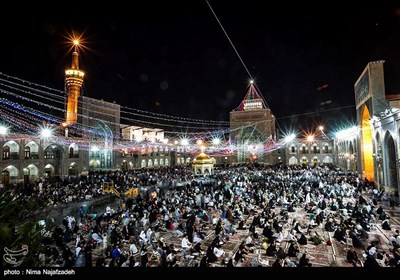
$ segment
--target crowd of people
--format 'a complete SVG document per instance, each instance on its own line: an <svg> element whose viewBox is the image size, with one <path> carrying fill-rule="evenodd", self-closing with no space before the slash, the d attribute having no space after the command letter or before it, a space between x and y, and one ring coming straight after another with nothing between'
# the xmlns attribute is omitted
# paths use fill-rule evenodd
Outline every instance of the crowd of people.
<svg viewBox="0 0 400 280"><path fill-rule="evenodd" d="M206 184L192 176L190 167L179 167L145 170L93 173L81 178L78 183L41 181L33 185L16 187L15 192L25 193L28 199L38 199L45 205L87 199L103 195L100 183L111 181L120 192L135 187L152 186L153 195L148 191L143 191L134 199L126 199L115 210L108 206L103 214L96 215L82 211L79 217L67 216L63 225L59 225L54 229L51 239L46 246L51 247L43 257L44 261L56 266L107 266L111 267L158 266L164 267L181 266L196 266L205 267L217 264L221 266L274 266L302 267L313 266L304 247L307 243L332 245L333 240L327 240L317 229L331 233L336 242L352 245L347 251L347 261L355 266L400 266L400 242L399 231L392 228L390 217L382 206L378 206L378 202L384 195L383 191L374 191L374 185L365 180L360 180L355 173L344 172L333 166L277 166L273 167L251 166L220 167ZM369 233L378 225L391 233L387 251L383 250L379 240L370 240ZM232 254L228 254L223 245L240 232L244 237ZM167 235L179 240L181 244L167 243ZM296 210L301 210L307 218L295 216ZM94 261L93 250L101 252ZM248 260L250 255L255 255L254 259ZM268 256L273 262L268 261L264 256ZM284 242L289 246L283 247Z"/></svg>

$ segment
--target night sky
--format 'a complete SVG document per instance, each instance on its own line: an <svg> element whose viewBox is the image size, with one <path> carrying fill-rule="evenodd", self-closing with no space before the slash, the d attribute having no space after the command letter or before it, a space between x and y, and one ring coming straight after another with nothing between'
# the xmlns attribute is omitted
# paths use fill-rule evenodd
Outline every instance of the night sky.
<svg viewBox="0 0 400 280"><path fill-rule="evenodd" d="M129 7L119 1L110 1L108 6L97 4L81 6L72 2L58 3L51 7L36 3L21 7L18 3L9 9L8 18L1 17L2 36L0 68L1 72L37 83L64 90L64 69L70 65L71 53L65 37L73 32L83 35L87 49L80 56L81 68L86 71L84 94L90 97L113 101L128 107L177 116L211 120L229 120L229 112L238 106L246 93L249 76L205 1L132 1ZM369 61L385 60L386 90L388 94L400 93L400 5L375 1L371 3L361 2L357 5L332 1L321 1L317 4L293 4L283 1L270 5L269 1L210 1L210 3L252 75L256 78L257 85L283 130L293 127L308 129L321 123L332 129L343 123L355 121L354 94L354 83Z"/></svg>

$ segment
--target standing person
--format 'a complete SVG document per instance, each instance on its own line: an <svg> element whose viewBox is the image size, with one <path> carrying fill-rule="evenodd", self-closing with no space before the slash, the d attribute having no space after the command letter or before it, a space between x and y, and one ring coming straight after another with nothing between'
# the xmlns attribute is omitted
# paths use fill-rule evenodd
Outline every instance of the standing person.
<svg viewBox="0 0 400 280"><path fill-rule="evenodd" d="M141 267L146 267L148 262L148 254L146 246L145 245L141 247L140 257L141 259Z"/></svg>
<svg viewBox="0 0 400 280"><path fill-rule="evenodd" d="M88 243L85 248L85 255L86 261L85 266L88 267L92 267L92 247L90 243Z"/></svg>
<svg viewBox="0 0 400 280"><path fill-rule="evenodd" d="M223 229L222 224L222 220L220 219L219 218L215 229L215 235L219 235L222 231Z"/></svg>

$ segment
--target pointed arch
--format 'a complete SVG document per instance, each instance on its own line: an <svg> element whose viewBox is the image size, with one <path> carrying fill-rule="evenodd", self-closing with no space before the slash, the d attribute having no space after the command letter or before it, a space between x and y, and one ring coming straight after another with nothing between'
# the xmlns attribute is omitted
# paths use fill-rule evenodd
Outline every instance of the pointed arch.
<svg viewBox="0 0 400 280"><path fill-rule="evenodd" d="M68 175L71 176L77 176L78 174L78 167L76 162L72 162L72 164L71 162L68 168Z"/></svg>
<svg viewBox="0 0 400 280"><path fill-rule="evenodd" d="M289 165L297 165L298 163L298 161L296 157L293 156L289 158Z"/></svg>
<svg viewBox="0 0 400 280"><path fill-rule="evenodd" d="M3 159L19 159L20 146L16 141L12 140L7 142L3 145Z"/></svg>
<svg viewBox="0 0 400 280"><path fill-rule="evenodd" d="M362 110L361 140L361 159L363 174L364 177L371 181L374 181L374 171L373 150L372 131L372 127L370 122L371 116L367 106L364 103Z"/></svg>
<svg viewBox="0 0 400 280"><path fill-rule="evenodd" d="M387 175L386 182L388 187L397 190L398 188L398 174L396 158L396 149L394 140L390 132L388 131L387 131L384 138L384 162L385 170L387 170Z"/></svg>
<svg viewBox="0 0 400 280"><path fill-rule="evenodd" d="M34 141L29 141L25 146L24 151L24 155L25 159L39 159L39 144Z"/></svg>
<svg viewBox="0 0 400 280"><path fill-rule="evenodd" d="M99 165L95 164L93 168L109 169L113 168L113 135L112 131L109 126L104 123L104 122L99 120L95 123L90 132L90 139L92 148L90 149L89 156L89 161L93 160L97 163L98 160L100 163Z"/></svg>
<svg viewBox="0 0 400 280"><path fill-rule="evenodd" d="M8 165L2 172L2 181L5 186L9 184L9 183L13 183L17 181L19 173L19 171L15 166L11 165Z"/></svg>
<svg viewBox="0 0 400 280"><path fill-rule="evenodd" d="M47 178L53 177L55 174L55 169L53 165L49 164L48 163L45 167L44 165L44 176Z"/></svg>
<svg viewBox="0 0 400 280"><path fill-rule="evenodd" d="M79 148L77 144L75 143L71 143L69 146L68 150L68 154L69 158L78 158L79 156Z"/></svg>

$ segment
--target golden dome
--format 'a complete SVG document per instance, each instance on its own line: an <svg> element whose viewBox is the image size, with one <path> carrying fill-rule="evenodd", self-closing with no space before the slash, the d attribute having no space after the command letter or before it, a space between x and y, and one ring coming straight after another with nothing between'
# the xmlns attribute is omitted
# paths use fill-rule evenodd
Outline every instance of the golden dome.
<svg viewBox="0 0 400 280"><path fill-rule="evenodd" d="M200 154L196 156L194 160L202 160L211 159L211 157L206 154L202 152L201 154L200 152Z"/></svg>
<svg viewBox="0 0 400 280"><path fill-rule="evenodd" d="M215 164L215 159L202 152L193 159L192 164L198 165L198 164L202 165L207 164Z"/></svg>

